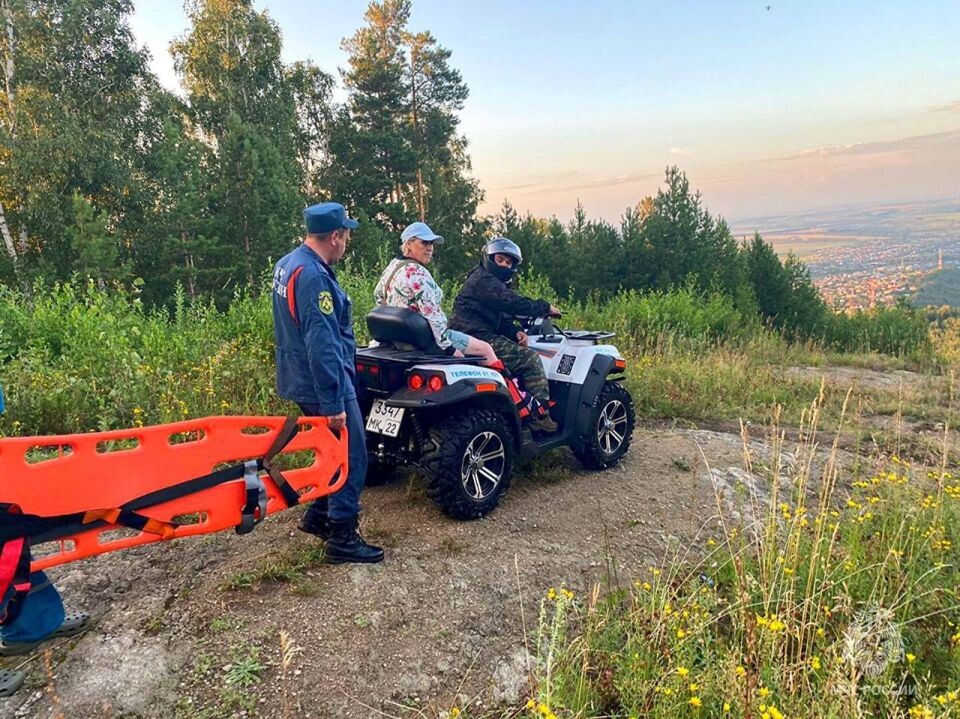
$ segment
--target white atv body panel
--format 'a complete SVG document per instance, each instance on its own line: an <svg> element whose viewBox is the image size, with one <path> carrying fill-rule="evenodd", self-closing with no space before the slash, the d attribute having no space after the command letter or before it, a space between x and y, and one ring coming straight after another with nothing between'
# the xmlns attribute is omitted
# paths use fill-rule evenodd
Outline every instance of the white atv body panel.
<svg viewBox="0 0 960 719"><path fill-rule="evenodd" d="M443 374L448 385L467 380L480 380L494 382L505 386L506 382L503 376L495 370L485 367L467 364L417 364L416 370Z"/></svg>
<svg viewBox="0 0 960 719"><path fill-rule="evenodd" d="M623 359L617 348L613 345L597 344L590 340L580 340L565 338L560 343L538 341L538 336L532 336L528 347L537 351L543 364L548 380L580 385L584 383L594 359L597 355L608 355L618 359Z"/></svg>

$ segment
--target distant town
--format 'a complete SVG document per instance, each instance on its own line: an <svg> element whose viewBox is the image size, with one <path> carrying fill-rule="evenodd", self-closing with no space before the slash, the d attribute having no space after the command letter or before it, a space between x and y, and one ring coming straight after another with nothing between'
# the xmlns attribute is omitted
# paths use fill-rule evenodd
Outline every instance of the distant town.
<svg viewBox="0 0 960 719"><path fill-rule="evenodd" d="M856 245L818 250L805 257L811 276L828 305L845 310L867 309L879 304L893 304L900 295L911 298L930 275L947 267L960 267L960 231L957 240L944 247L942 239L926 238L896 242L885 240L871 241Z"/></svg>
<svg viewBox="0 0 960 719"><path fill-rule="evenodd" d="M957 270L960 266L960 199L836 208L799 215L756 218L735 223L736 232L745 236L748 229L758 231L783 255L791 251L801 257L808 267L812 278L828 304L838 309L852 311L895 302L901 296L912 299L923 284L942 270Z"/></svg>

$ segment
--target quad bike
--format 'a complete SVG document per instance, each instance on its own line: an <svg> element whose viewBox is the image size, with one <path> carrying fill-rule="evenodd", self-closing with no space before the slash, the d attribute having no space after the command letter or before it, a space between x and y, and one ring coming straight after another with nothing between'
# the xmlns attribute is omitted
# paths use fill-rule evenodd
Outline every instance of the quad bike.
<svg viewBox="0 0 960 719"><path fill-rule="evenodd" d="M509 487L515 457L527 458L566 444L587 468L601 470L618 464L629 448L635 421L632 397L622 384L626 363L615 346L601 343L614 335L610 332L565 331L554 328L549 318L535 318L525 321L530 347L541 356L549 382L551 399L549 411L560 430L550 435L534 435L521 419L520 411L502 373L480 365L481 357L447 357L436 344L427 319L409 309L380 306L367 315L368 328L377 345L357 350L356 365L369 454L368 485L388 482L399 465L412 465L424 469L429 497L449 516L459 519L478 519L493 510Z"/></svg>

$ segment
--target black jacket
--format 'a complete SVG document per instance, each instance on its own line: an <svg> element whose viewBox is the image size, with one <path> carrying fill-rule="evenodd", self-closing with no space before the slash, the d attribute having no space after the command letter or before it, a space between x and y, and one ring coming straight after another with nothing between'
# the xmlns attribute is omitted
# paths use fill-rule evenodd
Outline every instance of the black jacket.
<svg viewBox="0 0 960 719"><path fill-rule="evenodd" d="M514 322L516 316L538 317L548 315L551 304L544 300L536 300L520 295L506 284L479 265L470 273L455 300L450 328L488 342L498 334L515 341L518 328Z"/></svg>

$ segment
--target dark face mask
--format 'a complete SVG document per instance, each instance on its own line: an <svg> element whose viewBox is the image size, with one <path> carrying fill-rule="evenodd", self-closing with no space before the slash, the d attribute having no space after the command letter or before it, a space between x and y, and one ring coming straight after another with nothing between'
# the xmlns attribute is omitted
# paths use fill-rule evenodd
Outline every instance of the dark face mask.
<svg viewBox="0 0 960 719"><path fill-rule="evenodd" d="M516 268L509 268L498 265L492 256L485 256L483 262L484 268L502 282L507 283L512 279L516 272Z"/></svg>

